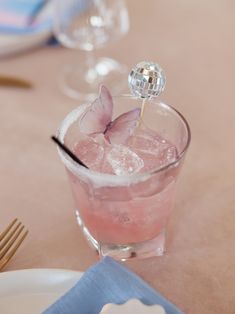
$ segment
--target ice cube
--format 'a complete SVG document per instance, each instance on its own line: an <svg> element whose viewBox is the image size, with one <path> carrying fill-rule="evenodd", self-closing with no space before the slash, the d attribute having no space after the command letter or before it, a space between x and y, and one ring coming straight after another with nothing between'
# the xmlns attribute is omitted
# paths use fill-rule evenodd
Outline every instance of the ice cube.
<svg viewBox="0 0 235 314"><path fill-rule="evenodd" d="M160 135L149 129L144 129L146 130L140 130L136 132L135 136L131 137L128 144L134 151L139 151L153 155L157 155L158 154L164 149L168 146L168 145L165 139L163 139Z"/></svg>
<svg viewBox="0 0 235 314"><path fill-rule="evenodd" d="M112 149L108 152L107 156L107 160L111 166L113 170L113 172L117 175L128 175L136 173L142 168L143 168L144 164L143 160L135 153L125 146L121 145L114 145Z"/></svg>
<svg viewBox="0 0 235 314"><path fill-rule="evenodd" d="M169 144L169 145L166 149L162 151L162 156L161 156L163 163L167 163L175 161L177 158L178 153L177 152L177 148L174 146Z"/></svg>
<svg viewBox="0 0 235 314"><path fill-rule="evenodd" d="M172 162L177 159L177 148L173 145L166 139L161 135L145 126L142 127L135 132L134 136L130 137L128 144L131 150L135 152L144 162L144 166L141 170L141 172L148 171L154 169L159 168L168 164Z"/></svg>
<svg viewBox="0 0 235 314"><path fill-rule="evenodd" d="M74 149L75 154L77 155L79 159L83 161L87 166L93 170L95 170L99 169L99 168L104 156L104 148L94 139L90 137L87 137L86 139L79 141L76 145Z"/></svg>

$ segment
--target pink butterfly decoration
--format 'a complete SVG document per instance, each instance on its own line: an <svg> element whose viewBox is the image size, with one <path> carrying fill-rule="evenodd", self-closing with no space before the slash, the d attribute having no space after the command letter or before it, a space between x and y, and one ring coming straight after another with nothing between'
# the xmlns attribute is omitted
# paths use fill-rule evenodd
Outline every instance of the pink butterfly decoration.
<svg viewBox="0 0 235 314"><path fill-rule="evenodd" d="M138 123L140 116L140 108L137 108L122 114L112 121L113 107L113 102L112 97L110 93L106 87L102 85L100 89L99 97L96 99L94 101L83 115L80 121L80 130L84 133L90 135L102 133L104 134L104 138L110 143L115 144L123 144L129 137L133 132Z"/></svg>

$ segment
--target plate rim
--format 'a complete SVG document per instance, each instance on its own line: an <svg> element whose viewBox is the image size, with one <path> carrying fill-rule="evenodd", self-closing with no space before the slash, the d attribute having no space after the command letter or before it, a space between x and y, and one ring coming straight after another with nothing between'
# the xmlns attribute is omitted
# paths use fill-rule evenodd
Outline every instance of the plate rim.
<svg viewBox="0 0 235 314"><path fill-rule="evenodd" d="M0 308L8 314L15 314L19 313L19 308L24 311L24 314L41 313L65 294L79 281L83 274L83 272L61 268L30 268L26 269L12 270L0 273Z"/></svg>
<svg viewBox="0 0 235 314"><path fill-rule="evenodd" d="M82 276L84 272L74 270L59 268L29 268L27 269L12 270L0 273L0 299L8 297L15 295L19 295L28 294L27 290L33 287L34 294L41 293L40 291L45 289L45 293L48 293L48 290L52 290L54 294L53 287L54 287L56 293L65 292L64 286L72 286L67 289L72 287Z"/></svg>
<svg viewBox="0 0 235 314"><path fill-rule="evenodd" d="M32 49L38 46L45 44L49 39L52 35L52 31L45 31L36 34L20 35L14 35L16 34L8 35L2 35L0 41L0 57L8 56L25 51L25 50Z"/></svg>
<svg viewBox="0 0 235 314"><path fill-rule="evenodd" d="M83 271L79 271L70 269L62 268L57 268L39 267L37 268L28 268L16 269L0 272L0 280L1 278L1 277L6 275L18 273L35 272L43 271L48 272L48 271L57 272L75 273L83 273Z"/></svg>

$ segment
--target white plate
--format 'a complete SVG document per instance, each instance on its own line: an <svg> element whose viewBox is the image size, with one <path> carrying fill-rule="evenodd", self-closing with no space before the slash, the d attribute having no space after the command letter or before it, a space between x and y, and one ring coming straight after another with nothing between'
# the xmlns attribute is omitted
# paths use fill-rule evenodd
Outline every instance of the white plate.
<svg viewBox="0 0 235 314"><path fill-rule="evenodd" d="M28 269L24 270L4 272L0 274L0 314L39 314L51 304L55 302L58 298L75 285L82 275L82 273L74 271L55 269Z"/></svg>
<svg viewBox="0 0 235 314"><path fill-rule="evenodd" d="M1 57L27 50L41 45L47 41L51 36L51 32L49 31L44 31L44 32L36 34L22 35L1 35L0 38L0 57Z"/></svg>
<svg viewBox="0 0 235 314"><path fill-rule="evenodd" d="M143 303L136 299L132 299L121 305L111 304L106 304L103 308L100 314L124 314L122 313L129 314L134 314L132 313L139 314L166 314L166 313L163 307L159 305L155 305L149 306L143 304Z"/></svg>

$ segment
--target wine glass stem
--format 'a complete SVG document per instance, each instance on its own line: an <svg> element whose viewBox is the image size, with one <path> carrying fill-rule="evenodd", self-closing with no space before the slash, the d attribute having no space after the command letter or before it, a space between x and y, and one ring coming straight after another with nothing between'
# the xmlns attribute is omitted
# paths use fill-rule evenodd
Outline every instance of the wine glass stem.
<svg viewBox="0 0 235 314"><path fill-rule="evenodd" d="M85 52L87 53L87 63L88 71L94 69L95 63L95 61L94 50L89 51Z"/></svg>
<svg viewBox="0 0 235 314"><path fill-rule="evenodd" d="M95 60L94 51L92 50L86 52L87 64L87 68L86 79L88 83L93 84L97 81L98 75L97 71L96 70L95 64L96 64Z"/></svg>

